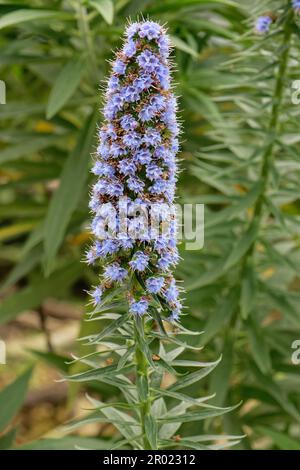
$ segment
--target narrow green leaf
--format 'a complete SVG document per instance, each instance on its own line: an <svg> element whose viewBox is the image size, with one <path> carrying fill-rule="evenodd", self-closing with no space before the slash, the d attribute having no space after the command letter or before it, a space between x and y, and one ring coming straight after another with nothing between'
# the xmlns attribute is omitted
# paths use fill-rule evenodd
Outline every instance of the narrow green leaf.
<svg viewBox="0 0 300 470"><path fill-rule="evenodd" d="M211 365L206 367L181 378L174 384L167 389L168 390L172 391L176 391L183 388L188 386L200 380L206 376L220 363L221 359L221 358L216 361L211 363Z"/></svg>
<svg viewBox="0 0 300 470"><path fill-rule="evenodd" d="M32 369L29 369L15 380L15 381L7 386L7 387L0 391L0 406L1 410L0 419L0 432L2 432L14 417L21 407L23 403L27 390L29 381L32 373Z"/></svg>
<svg viewBox="0 0 300 470"><path fill-rule="evenodd" d="M153 390L157 395L158 396L165 396L173 398L179 400L180 402L190 404L190 406L203 406L203 403L208 400L214 397L214 395L207 396L199 398L200 399L190 397L190 396L184 394L171 391L167 389L157 389L153 388Z"/></svg>
<svg viewBox="0 0 300 470"><path fill-rule="evenodd" d="M253 243L257 236L258 230L258 225L255 221L250 227L234 246L224 266L224 270L227 270L236 264L246 253Z"/></svg>
<svg viewBox="0 0 300 470"><path fill-rule="evenodd" d="M81 57L76 59L72 59L63 67L56 80L51 91L48 102L46 110L46 115L47 119L51 119L64 105L73 94L77 88L81 80L83 73L85 70L85 60Z"/></svg>
<svg viewBox="0 0 300 470"><path fill-rule="evenodd" d="M239 297L239 288L232 288L229 294L227 294L225 300L222 296L220 303L208 317L207 322L204 326L204 333L200 340L202 345L206 345L224 326L226 324L231 320L232 315L236 308Z"/></svg>
<svg viewBox="0 0 300 470"><path fill-rule="evenodd" d="M256 287L256 281L254 269L249 262L245 269L244 274L242 281L241 291L240 304L241 314L244 319L246 319L251 311L255 303Z"/></svg>
<svg viewBox="0 0 300 470"><path fill-rule="evenodd" d="M176 443L176 440L161 440L159 443L160 448L166 448L168 449L174 447L178 447L181 449L185 447L197 450L210 450L210 447L206 445L202 444L183 438L184 439L179 439Z"/></svg>
<svg viewBox="0 0 300 470"><path fill-rule="evenodd" d="M230 377L232 369L233 357L233 338L230 336L228 336L225 341L223 345L222 352L222 360L218 368L212 373L209 386L209 392L216 394L214 400L213 398L213 403L221 406L224 404L230 383Z"/></svg>
<svg viewBox="0 0 300 470"><path fill-rule="evenodd" d="M130 358L134 352L134 347L129 347L126 352L122 355L117 365L117 369L115 370L119 371L123 369L126 365L127 362Z"/></svg>
<svg viewBox="0 0 300 470"><path fill-rule="evenodd" d="M90 345L91 344L96 344L98 343L107 336L111 334L125 323L128 321L129 316L128 314L124 314L117 319L117 320L110 322L110 324L102 330L102 332L97 335L90 337L88 337ZM87 339L84 337L80 339L82 340Z"/></svg>
<svg viewBox="0 0 300 470"><path fill-rule="evenodd" d="M66 356L62 356L51 352L46 352L30 349L29 351L35 356L43 361L48 364L54 367L63 372L68 373L70 366L71 365L66 362L70 359Z"/></svg>
<svg viewBox="0 0 300 470"><path fill-rule="evenodd" d="M247 332L249 339L252 353L255 361L263 374L269 374L271 370L271 362L270 353L267 345L265 340L265 336L262 330L257 323L257 320L253 319L254 318L249 317L248 321L246 322Z"/></svg>
<svg viewBox="0 0 300 470"><path fill-rule="evenodd" d="M150 444L153 449L157 449L157 425L156 421L152 415L148 413L145 417L145 430L148 441L149 439Z"/></svg>
<svg viewBox="0 0 300 470"><path fill-rule="evenodd" d="M195 280L190 283L186 283L186 290L189 292L194 290L205 286L209 284L211 284L221 277L226 272L224 268L225 261L223 259L219 261L217 261L214 263L212 268L206 271Z"/></svg>
<svg viewBox="0 0 300 470"><path fill-rule="evenodd" d="M114 6L112 1L110 0L89 0L90 5L92 5L100 14L106 22L110 25L113 23L114 11Z"/></svg>
<svg viewBox="0 0 300 470"><path fill-rule="evenodd" d="M44 20L48 20L51 18L57 18L66 19L70 18L70 14L66 12L61 11L57 11L32 9L19 9L19 10L8 13L2 16L0 20L0 29L10 26L30 21L38 20L36 21Z"/></svg>
<svg viewBox="0 0 300 470"><path fill-rule="evenodd" d="M166 416L158 419L159 422L166 423L178 422L183 423L202 420L222 415L231 411L237 407L235 406L231 407L215 409L206 409L199 411L181 414L177 416Z"/></svg>

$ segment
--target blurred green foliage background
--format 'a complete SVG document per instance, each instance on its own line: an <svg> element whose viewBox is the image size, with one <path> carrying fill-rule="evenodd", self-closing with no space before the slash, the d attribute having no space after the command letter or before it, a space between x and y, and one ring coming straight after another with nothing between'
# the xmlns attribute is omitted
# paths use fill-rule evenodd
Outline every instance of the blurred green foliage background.
<svg viewBox="0 0 300 470"><path fill-rule="evenodd" d="M299 77L300 18L292 21L288 66L282 69L287 44L279 23L275 24L268 38L254 34L253 25L257 16L268 11L282 11L289 3L284 1L177 0L21 0L17 2L0 2L0 79L6 83L6 105L0 105L0 181L0 244L0 266L1 276L0 337L7 342L7 365L1 365L0 407L6 406L8 396L14 397L0 421L0 447L19 445L36 448L71 447L92 437L92 447L105 448L106 439L114 439L114 427L96 425L88 427L78 436L59 439L62 434L61 424L73 414L77 415L85 404L83 390L55 383L56 378L71 367L63 361L70 352L78 353L77 337L87 328L81 320L86 302L86 289L97 282L97 272L81 262L90 237L88 230L88 206L90 155L95 148L96 123L101 123L100 107L104 82L114 50L120 46L124 27L129 18L150 18L167 25L174 47L174 73L182 123L181 173L178 188L178 202L205 203L205 247L198 251L186 251L184 242L180 246L182 259L176 275L186 286L187 315L182 322L189 328L205 331L199 342L206 348L198 354L201 359L214 360L222 353L222 362L196 392L216 392L214 402L221 405L243 404L237 410L216 421L197 425L197 434L211 429L246 436L236 448L300 449L300 424L299 367L291 362L293 340L300 339L299 171L300 167L299 107L291 102L292 82ZM93 391L105 399L115 395L115 390L90 384ZM29 444L25 443L47 435L59 441ZM28 366L34 366L30 389L26 396L29 377ZM278 82L283 96L278 96ZM81 353L89 349L81 345Z"/></svg>

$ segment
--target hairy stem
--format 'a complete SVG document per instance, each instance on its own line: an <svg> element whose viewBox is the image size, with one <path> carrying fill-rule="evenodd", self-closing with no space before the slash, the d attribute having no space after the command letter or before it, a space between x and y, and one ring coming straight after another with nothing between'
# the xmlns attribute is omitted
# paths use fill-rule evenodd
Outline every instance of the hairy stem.
<svg viewBox="0 0 300 470"><path fill-rule="evenodd" d="M140 324L134 326L135 338L135 349L136 371L136 381L140 412L140 420L143 437L143 446L144 450L150 450L154 448L149 441L146 427L146 423L151 420L151 400L150 395L149 372L149 362L141 346L142 342L146 344L144 328L144 318L137 318L136 321Z"/></svg>

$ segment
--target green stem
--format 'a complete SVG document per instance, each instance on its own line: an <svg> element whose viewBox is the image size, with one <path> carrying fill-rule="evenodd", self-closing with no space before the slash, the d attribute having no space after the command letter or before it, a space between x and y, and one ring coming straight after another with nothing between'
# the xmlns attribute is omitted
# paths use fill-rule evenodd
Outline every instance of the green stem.
<svg viewBox="0 0 300 470"><path fill-rule="evenodd" d="M80 30L85 49L88 53L90 67L92 75L94 80L96 80L98 76L98 71L96 54L95 53L91 33L87 16L86 8L82 5L81 0L77 0L72 4L77 14L78 22L78 26Z"/></svg>
<svg viewBox="0 0 300 470"><path fill-rule="evenodd" d="M286 17L284 25L282 46L281 50L281 54L279 58L279 64L273 98L273 102L270 119L268 127L268 133L271 139L262 156L262 165L260 175L260 179L262 182L262 190L254 206L252 224L256 223L260 224L263 212L265 195L267 191L274 155L275 143L279 133L279 123L280 111L283 99L284 90L291 43L292 30L291 25L294 13L293 9L291 8ZM242 263L242 274L243 274L249 259L253 254L255 247L256 241L255 239L244 256Z"/></svg>
<svg viewBox="0 0 300 470"><path fill-rule="evenodd" d="M283 38L279 63L273 97L273 103L268 128L268 133L271 139L262 156L262 165L259 179L262 181L262 187L261 192L254 206L253 215L251 224L260 224L263 213L265 196L266 192L267 192L274 154L275 143L279 133L279 123L280 111L282 103L289 57L291 43L292 29L291 25L295 13L291 7L286 16L283 28ZM241 263L241 277L244 277L246 267L255 250L256 241L255 239L244 256ZM239 313L239 308L237 308L230 322L229 328L235 328Z"/></svg>
<svg viewBox="0 0 300 470"><path fill-rule="evenodd" d="M283 98L287 68L291 43L292 30L291 25L294 13L292 7L286 17L284 28L282 50L281 55L279 58L279 64L273 98L273 103L270 120L268 128L268 132L271 137L271 141L266 148L262 158L262 165L260 177L263 183L262 190L260 196L257 200L254 209L253 220L258 220L259 223L260 221L263 209L264 196L267 189L273 157L274 149L277 136L278 138L279 128L279 119L281 106ZM255 243L254 242L251 251L252 252Z"/></svg>
<svg viewBox="0 0 300 470"><path fill-rule="evenodd" d="M150 395L149 372L149 364L146 356L141 346L141 342L145 342L144 327L144 318L138 318L135 320L139 322L139 329L136 323L134 324L135 346L136 374L136 381L140 412L140 420L143 437L143 444L144 450L151 450L153 448L147 436L146 427L146 422L151 419L151 400Z"/></svg>

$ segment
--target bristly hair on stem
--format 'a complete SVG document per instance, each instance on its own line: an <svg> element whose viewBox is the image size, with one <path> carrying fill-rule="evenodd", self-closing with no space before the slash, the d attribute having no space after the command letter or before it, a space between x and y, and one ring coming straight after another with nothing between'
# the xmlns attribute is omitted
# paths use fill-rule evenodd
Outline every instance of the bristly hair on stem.
<svg viewBox="0 0 300 470"><path fill-rule="evenodd" d="M199 398L181 392L209 374L221 360L206 363L179 356L188 351L190 355L202 348L189 345L189 338L200 333L187 330L178 321L182 306L177 285L171 270L179 259L176 244L176 219L173 209L177 168L175 157L178 150L178 126L176 118L176 101L172 92L169 60L169 40L164 27L149 20L128 25L124 46L117 54L107 86L104 122L99 133L100 141L92 171L99 177L92 190L90 207L94 214L92 230L97 239L87 254L88 264L102 262L103 272L99 283L91 293L93 308L87 319L99 327L99 321L104 323L103 328L82 339L95 347L98 351L77 360L88 366L88 370L68 377L69 381L107 384L114 387L114 400L107 403L88 396L94 409L85 419L72 423L69 430L88 422L112 423L119 432L112 448L155 449L178 448L211 449L234 445L240 438L235 436L222 436L223 444L214 443L220 436L200 436L178 435L179 428L186 423L219 416L233 409L215 406L206 402L214 395ZM158 232L153 233L143 219L134 217L136 206L141 210L149 206L154 218L158 217ZM120 214L111 222L111 217L120 207L121 200L126 213L127 233L120 233ZM170 214L167 230L159 230ZM114 232L114 236L103 237L108 226L108 233Z"/></svg>

